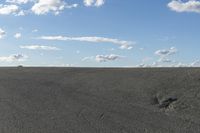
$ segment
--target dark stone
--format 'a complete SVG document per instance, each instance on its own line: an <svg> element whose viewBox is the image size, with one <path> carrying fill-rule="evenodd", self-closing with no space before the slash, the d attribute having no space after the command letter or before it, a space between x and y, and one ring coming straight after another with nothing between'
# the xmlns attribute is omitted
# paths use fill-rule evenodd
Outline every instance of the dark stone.
<svg viewBox="0 0 200 133"><path fill-rule="evenodd" d="M176 97L171 97L169 98L168 98L161 102L159 106L161 108L166 108L172 103L178 100Z"/></svg>

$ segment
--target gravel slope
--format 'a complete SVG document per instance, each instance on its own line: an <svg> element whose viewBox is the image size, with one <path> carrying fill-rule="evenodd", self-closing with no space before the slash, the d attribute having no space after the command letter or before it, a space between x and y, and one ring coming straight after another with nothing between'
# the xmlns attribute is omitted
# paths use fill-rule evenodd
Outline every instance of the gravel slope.
<svg viewBox="0 0 200 133"><path fill-rule="evenodd" d="M200 132L200 68L165 68L137 69L118 69L114 68L110 69L78 68L0 68L0 133L196 133Z"/></svg>

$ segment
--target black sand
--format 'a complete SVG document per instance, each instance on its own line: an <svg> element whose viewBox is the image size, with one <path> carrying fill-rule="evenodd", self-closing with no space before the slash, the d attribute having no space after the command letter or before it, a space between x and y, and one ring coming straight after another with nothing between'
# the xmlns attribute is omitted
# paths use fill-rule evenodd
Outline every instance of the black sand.
<svg viewBox="0 0 200 133"><path fill-rule="evenodd" d="M162 68L142 69L112 69L66 68L0 68L0 133L200 133L200 69L196 68Z"/></svg>

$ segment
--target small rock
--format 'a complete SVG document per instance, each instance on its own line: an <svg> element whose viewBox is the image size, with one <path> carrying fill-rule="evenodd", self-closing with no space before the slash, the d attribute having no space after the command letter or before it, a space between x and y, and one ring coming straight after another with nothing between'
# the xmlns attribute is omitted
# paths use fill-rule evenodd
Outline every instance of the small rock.
<svg viewBox="0 0 200 133"><path fill-rule="evenodd" d="M165 108L169 107L170 104L178 100L176 97L170 97L168 98L167 98L164 100L160 102L159 107L160 108Z"/></svg>

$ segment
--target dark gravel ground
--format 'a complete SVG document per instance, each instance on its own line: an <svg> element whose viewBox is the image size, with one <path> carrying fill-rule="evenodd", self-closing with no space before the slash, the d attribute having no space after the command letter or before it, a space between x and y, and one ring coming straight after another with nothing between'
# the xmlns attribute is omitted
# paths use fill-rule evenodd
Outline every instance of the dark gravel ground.
<svg viewBox="0 0 200 133"><path fill-rule="evenodd" d="M0 133L200 133L200 68L173 68L125 69L114 68L110 69L92 68L26 68L21 67L17 68L0 68Z"/></svg>

